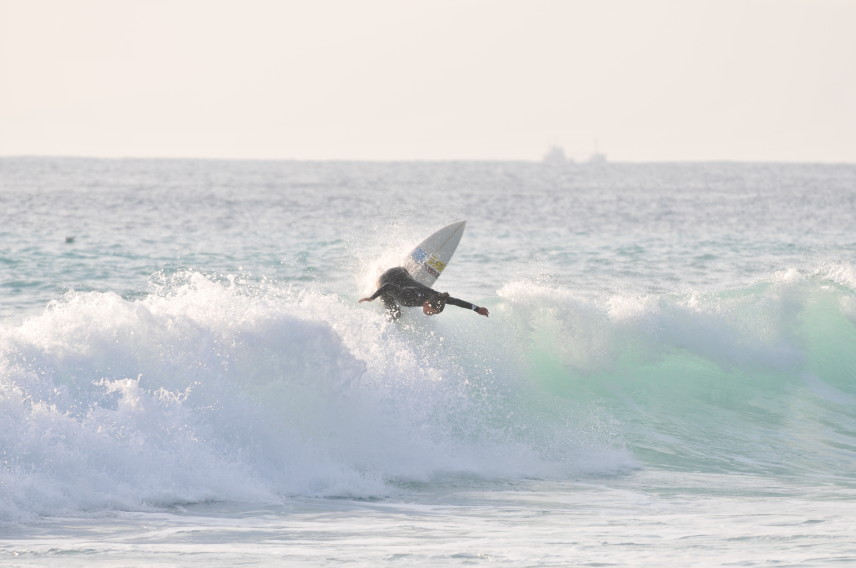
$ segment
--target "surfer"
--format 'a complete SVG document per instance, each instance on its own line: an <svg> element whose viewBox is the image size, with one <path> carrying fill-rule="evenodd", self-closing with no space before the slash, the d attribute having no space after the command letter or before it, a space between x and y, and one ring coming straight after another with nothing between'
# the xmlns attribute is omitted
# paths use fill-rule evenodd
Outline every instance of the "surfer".
<svg viewBox="0 0 856 568"><path fill-rule="evenodd" d="M425 315L433 315L441 313L448 304L472 310L481 315L487 317L489 313L486 307L479 307L474 304L452 297L447 293L440 293L412 278L407 270L402 267L396 267L388 270L381 276L378 282L380 287L372 296L360 299L360 303L374 300L380 296L391 318L398 319L401 314L400 306L413 307L421 306Z"/></svg>

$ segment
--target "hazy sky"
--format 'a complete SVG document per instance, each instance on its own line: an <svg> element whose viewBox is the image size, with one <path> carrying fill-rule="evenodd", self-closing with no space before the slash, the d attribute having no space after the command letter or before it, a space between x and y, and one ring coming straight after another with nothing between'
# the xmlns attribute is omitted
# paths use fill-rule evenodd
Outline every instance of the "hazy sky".
<svg viewBox="0 0 856 568"><path fill-rule="evenodd" d="M402 0L0 0L0 155L57 155L330 159L539 159L551 143L560 143L573 158L584 159L598 146L612 160L703 160L856 161L856 0L432 0L424 3Z"/></svg>

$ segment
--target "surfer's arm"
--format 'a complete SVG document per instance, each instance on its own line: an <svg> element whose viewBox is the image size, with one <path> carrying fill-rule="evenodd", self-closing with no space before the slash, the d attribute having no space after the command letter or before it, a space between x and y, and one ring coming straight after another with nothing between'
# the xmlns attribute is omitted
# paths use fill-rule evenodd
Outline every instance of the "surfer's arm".
<svg viewBox="0 0 856 568"><path fill-rule="evenodd" d="M360 299L359 302L360 303L368 301L374 301L378 297L383 294L389 291L392 286L391 283L385 283L372 295L368 297Z"/></svg>
<svg viewBox="0 0 856 568"><path fill-rule="evenodd" d="M445 303L457 306L463 308L472 310L481 315L488 317L489 313L487 308L476 306L476 305L453 297L449 297Z"/></svg>

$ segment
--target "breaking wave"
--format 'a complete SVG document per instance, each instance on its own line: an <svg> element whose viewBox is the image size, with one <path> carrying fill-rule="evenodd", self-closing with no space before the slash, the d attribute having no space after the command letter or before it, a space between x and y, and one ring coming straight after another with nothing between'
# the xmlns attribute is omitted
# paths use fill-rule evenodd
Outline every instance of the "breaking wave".
<svg viewBox="0 0 856 568"><path fill-rule="evenodd" d="M448 478L504 479L611 475L637 467L813 476L850 483L856 448L856 279L848 266L838 266L817 274L783 273L749 287L707 295L614 296L598 300L577 296L573 291L521 282L506 283L496 297L478 300L492 308L489 320L452 308L440 317L426 318L412 312L397 323L387 322L377 306L281 283L189 273L153 278L150 294L128 299L112 293L72 292L19 325L0 326L0 518L107 509L134 509L208 500L275 501L289 495L374 496Z"/></svg>

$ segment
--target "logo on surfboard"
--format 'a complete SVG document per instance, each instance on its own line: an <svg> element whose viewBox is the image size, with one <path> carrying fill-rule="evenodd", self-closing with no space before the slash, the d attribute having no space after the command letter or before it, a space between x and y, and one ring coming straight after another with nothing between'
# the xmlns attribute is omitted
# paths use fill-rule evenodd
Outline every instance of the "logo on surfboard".
<svg viewBox="0 0 856 568"><path fill-rule="evenodd" d="M417 248L412 252L411 257L415 263L423 267L428 272L432 274L436 277L440 277L439 276L447 265L434 255L430 255L421 248Z"/></svg>

